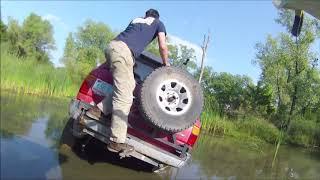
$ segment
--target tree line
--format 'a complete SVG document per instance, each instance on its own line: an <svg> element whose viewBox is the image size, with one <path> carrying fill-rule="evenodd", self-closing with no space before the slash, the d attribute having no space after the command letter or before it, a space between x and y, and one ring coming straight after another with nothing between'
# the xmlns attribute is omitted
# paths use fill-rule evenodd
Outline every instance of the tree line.
<svg viewBox="0 0 320 180"><path fill-rule="evenodd" d="M319 50L313 48L315 42L320 40L320 24L318 20L305 17L300 37L295 38L290 33L294 17L290 11L279 11L279 17L275 20L287 30L274 37L269 35L265 41L256 44L256 55L253 60L254 64L260 67L262 72L256 84L251 78L245 75L235 75L225 72L218 73L214 71L214 67L205 66L201 83L205 97L205 111L214 111L230 119L235 121L247 116L261 117L280 129L290 133L311 134L314 140L320 144L320 83ZM105 23L88 20L74 32L70 32L66 39L63 55L60 60L65 66L67 74L74 82L79 84L92 68L105 61L104 50L108 43L119 33L114 31ZM1 21L1 44L5 44L8 48L8 52L24 59L29 56L40 63L50 63L50 52L55 49L52 24L32 12L20 25L14 18L9 18L7 25ZM170 57L173 65L182 67L191 73L195 78L199 78L200 68L196 62L195 50L184 45L169 45ZM159 56L157 41L155 40L146 49ZM187 59L191 61L186 65L182 65ZM303 139L304 135L298 137Z"/></svg>
<svg viewBox="0 0 320 180"><path fill-rule="evenodd" d="M44 20L39 16L33 13L31 13L23 22L21 26L18 21L10 17L9 17L7 26L1 21L0 25L1 33L1 42L7 42L9 52L19 57L23 58L27 57L31 57L40 62L50 63L49 52L55 49L55 42L53 36L53 28L50 22L46 20Z"/></svg>

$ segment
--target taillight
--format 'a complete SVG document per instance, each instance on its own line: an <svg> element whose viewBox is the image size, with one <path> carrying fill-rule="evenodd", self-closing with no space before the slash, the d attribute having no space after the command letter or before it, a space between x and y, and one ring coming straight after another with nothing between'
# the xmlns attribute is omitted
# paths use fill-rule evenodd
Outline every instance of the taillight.
<svg viewBox="0 0 320 180"><path fill-rule="evenodd" d="M200 128L195 125L194 125L192 129L192 131L187 142L188 145L193 146L195 143L197 139L200 132Z"/></svg>
<svg viewBox="0 0 320 180"><path fill-rule="evenodd" d="M87 94L90 89L92 84L95 80L96 78L94 76L90 75L89 74L83 82L80 88L79 92L84 93L82 94Z"/></svg>
<svg viewBox="0 0 320 180"><path fill-rule="evenodd" d="M200 128L194 125L192 130L192 134L196 135L197 136L198 136L200 132Z"/></svg>

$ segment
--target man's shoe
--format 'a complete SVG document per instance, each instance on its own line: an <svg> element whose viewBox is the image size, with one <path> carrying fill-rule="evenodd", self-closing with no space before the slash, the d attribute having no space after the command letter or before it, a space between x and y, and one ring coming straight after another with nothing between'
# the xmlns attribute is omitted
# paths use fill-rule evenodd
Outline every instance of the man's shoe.
<svg viewBox="0 0 320 180"><path fill-rule="evenodd" d="M100 119L101 115L101 111L97 106L93 106L93 107L89 109L86 113L87 116L93 119L98 120Z"/></svg>
<svg viewBox="0 0 320 180"><path fill-rule="evenodd" d="M107 149L112 152L122 152L124 151L129 152L134 150L133 146L129 145L125 143L118 143L110 141L111 142L107 145Z"/></svg>

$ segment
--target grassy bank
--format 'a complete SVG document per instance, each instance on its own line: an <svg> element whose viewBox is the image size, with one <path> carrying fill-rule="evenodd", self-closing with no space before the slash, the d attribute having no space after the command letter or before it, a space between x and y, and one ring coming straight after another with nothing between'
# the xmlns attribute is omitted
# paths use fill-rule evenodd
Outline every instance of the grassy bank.
<svg viewBox="0 0 320 180"><path fill-rule="evenodd" d="M1 50L1 89L10 89L16 92L21 92L31 94L38 94L52 96L74 96L78 89L79 85L72 82L70 78L67 75L64 68L55 68L49 64L42 64L35 61L31 59L26 59L18 58L6 52L5 48L2 45Z"/></svg>
<svg viewBox="0 0 320 180"><path fill-rule="evenodd" d="M205 131L216 136L226 136L233 137L240 140L245 141L249 141L255 143L261 143L265 142L274 143L276 142L280 132L274 125L262 119L252 117L242 118L244 119L231 120L220 116L213 111L205 110L202 114L202 126Z"/></svg>
<svg viewBox="0 0 320 180"><path fill-rule="evenodd" d="M216 136L226 136L235 138L244 142L249 142L257 145L266 142L273 144L276 144L280 134L280 130L270 122L264 119L251 116L245 118L241 118L234 120L219 116L216 112L209 110L205 110L202 114L201 118L202 122L202 126L203 130L207 132ZM315 121L309 120L302 120L298 118L292 121L291 127L288 133L281 142L288 144L306 147L319 147L320 141L320 124Z"/></svg>

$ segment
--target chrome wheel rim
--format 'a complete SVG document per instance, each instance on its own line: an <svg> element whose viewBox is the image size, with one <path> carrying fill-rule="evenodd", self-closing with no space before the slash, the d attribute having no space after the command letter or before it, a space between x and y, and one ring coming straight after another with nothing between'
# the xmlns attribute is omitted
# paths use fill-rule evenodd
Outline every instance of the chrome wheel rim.
<svg viewBox="0 0 320 180"><path fill-rule="evenodd" d="M158 86L156 96L157 102L161 109L166 113L172 115L180 115L186 112L190 107L192 100L191 94L189 88L183 83L182 83L175 79L170 79L165 81Z"/></svg>

